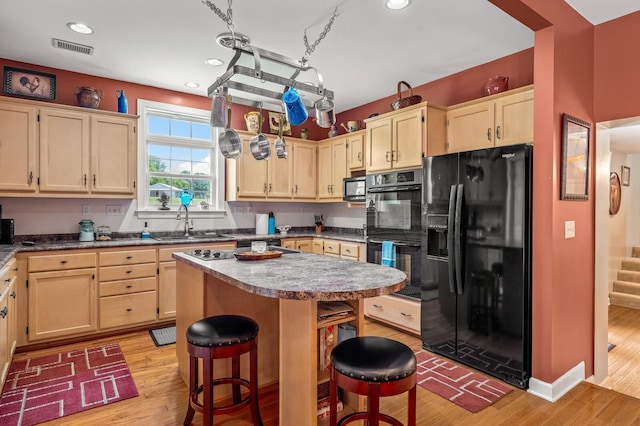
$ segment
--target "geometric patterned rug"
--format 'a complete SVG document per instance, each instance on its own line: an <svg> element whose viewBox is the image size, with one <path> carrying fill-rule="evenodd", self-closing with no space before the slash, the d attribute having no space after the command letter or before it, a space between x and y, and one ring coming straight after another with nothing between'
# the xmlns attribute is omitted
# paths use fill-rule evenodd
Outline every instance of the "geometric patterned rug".
<svg viewBox="0 0 640 426"><path fill-rule="evenodd" d="M429 352L418 350L415 353L418 365L417 370L418 385L466 409L471 412L475 413L489 406L513 390L511 387L503 382L491 379L446 360L438 357Z"/></svg>
<svg viewBox="0 0 640 426"><path fill-rule="evenodd" d="M112 343L81 350L76 350L35 358L12 362L0 399L0 425L29 426L118 401L138 396L138 392L118 343Z"/></svg>

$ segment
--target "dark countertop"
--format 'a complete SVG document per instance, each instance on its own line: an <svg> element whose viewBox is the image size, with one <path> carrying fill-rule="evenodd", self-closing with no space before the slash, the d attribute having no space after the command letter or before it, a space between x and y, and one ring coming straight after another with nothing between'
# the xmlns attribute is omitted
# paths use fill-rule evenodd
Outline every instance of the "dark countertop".
<svg viewBox="0 0 640 426"><path fill-rule="evenodd" d="M12 245L0 244L0 269L18 252L33 252L59 250L88 249L108 248L115 247L151 246L185 244L225 242L234 242L245 240L288 238L324 238L361 243L366 243L366 238L358 234L339 232L325 232L319 235L312 231L290 231L285 235L278 234L260 235L245 233L222 233L215 236L211 235L196 234L194 238L182 238L173 236L169 239L162 237L148 239L134 238L117 238L107 241L80 242L76 239L62 238L57 240L49 236L41 239L29 238L37 243L33 246L26 246L22 245L23 238L16 236L16 243Z"/></svg>
<svg viewBox="0 0 640 426"><path fill-rule="evenodd" d="M287 253L277 258L254 261L241 261L234 259L202 260L183 253L174 253L173 258L248 292L267 297L298 300L311 300L326 301L351 300L394 293L405 287L406 274L397 269L370 263L359 262L303 252Z"/></svg>

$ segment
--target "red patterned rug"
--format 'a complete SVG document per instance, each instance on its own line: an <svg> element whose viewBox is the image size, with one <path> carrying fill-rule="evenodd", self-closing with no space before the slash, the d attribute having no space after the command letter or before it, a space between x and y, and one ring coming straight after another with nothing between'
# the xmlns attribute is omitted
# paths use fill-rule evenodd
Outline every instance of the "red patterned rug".
<svg viewBox="0 0 640 426"><path fill-rule="evenodd" d="M418 364L417 373L418 385L474 413L479 411L494 403L513 390L510 386L502 382L488 378L444 359L438 357L429 352L419 350L415 351Z"/></svg>
<svg viewBox="0 0 640 426"><path fill-rule="evenodd" d="M118 342L81 350L77 350L26 360L14 361L11 365L0 400L0 425L28 426L133 397L138 396L138 392Z"/></svg>

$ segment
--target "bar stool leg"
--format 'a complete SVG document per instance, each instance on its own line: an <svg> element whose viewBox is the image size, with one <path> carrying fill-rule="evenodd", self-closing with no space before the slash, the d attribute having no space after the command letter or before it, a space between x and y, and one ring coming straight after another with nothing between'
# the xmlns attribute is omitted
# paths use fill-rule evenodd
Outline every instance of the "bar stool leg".
<svg viewBox="0 0 640 426"><path fill-rule="evenodd" d="M191 400L193 396L197 393L198 385L197 381L198 379L198 359L190 354L189 383L189 402L186 415L184 420L183 425L186 426L192 423L194 417L195 411L191 404Z"/></svg>
<svg viewBox="0 0 640 426"><path fill-rule="evenodd" d="M232 356L232 378L240 378L240 356ZM232 384L233 403L236 404L240 403L241 397L240 385L236 384Z"/></svg>
<svg viewBox="0 0 640 426"><path fill-rule="evenodd" d="M377 384L369 384L367 399L368 417L368 426L379 426L380 418L380 385L376 383Z"/></svg>
<svg viewBox="0 0 640 426"><path fill-rule="evenodd" d="M250 406L253 422L255 426L263 426L259 408L258 389L258 365L257 342L257 337L252 343L250 353Z"/></svg>
<svg viewBox="0 0 640 426"><path fill-rule="evenodd" d="M213 387L212 383L213 371L213 358L210 356L203 360L203 426L213 426Z"/></svg>
<svg viewBox="0 0 640 426"><path fill-rule="evenodd" d="M330 420L329 422L330 426L337 426L337 380L335 376L335 373L332 366L330 374L331 374L330 383Z"/></svg>
<svg viewBox="0 0 640 426"><path fill-rule="evenodd" d="M409 390L408 397L408 426L416 426L416 387L415 385Z"/></svg>

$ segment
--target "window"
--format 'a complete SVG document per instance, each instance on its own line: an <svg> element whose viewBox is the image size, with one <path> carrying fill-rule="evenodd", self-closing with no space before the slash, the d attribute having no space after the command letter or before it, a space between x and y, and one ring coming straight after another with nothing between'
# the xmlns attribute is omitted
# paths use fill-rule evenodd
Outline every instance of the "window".
<svg viewBox="0 0 640 426"><path fill-rule="evenodd" d="M176 210L180 205L180 195L186 189L192 196L189 210L219 214L223 209L223 197L224 161L215 146L215 139L209 123L209 111L148 101L138 100L138 110L140 115L139 148L139 166L138 217L148 217Z"/></svg>

